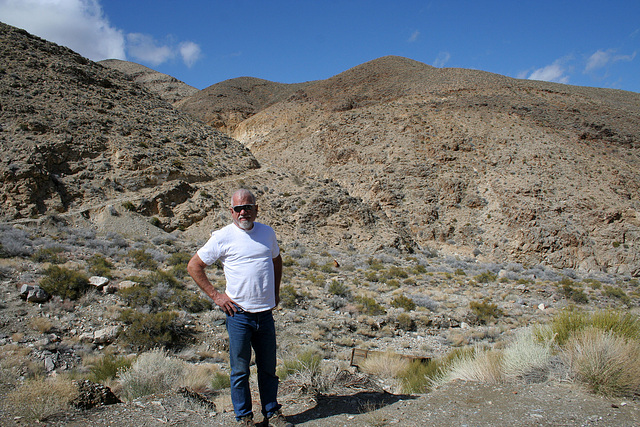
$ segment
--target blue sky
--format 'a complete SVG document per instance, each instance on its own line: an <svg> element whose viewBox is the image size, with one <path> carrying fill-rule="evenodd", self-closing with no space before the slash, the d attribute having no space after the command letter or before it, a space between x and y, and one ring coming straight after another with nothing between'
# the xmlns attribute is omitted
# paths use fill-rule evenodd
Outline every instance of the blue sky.
<svg viewBox="0 0 640 427"><path fill-rule="evenodd" d="M433 66L477 69L517 78L526 78L578 85L640 91L640 0L529 1L395 0L322 0L226 0L0 0L0 21L19 27L48 40L67 46L93 60L116 58L136 62L175 77L199 89L230 78L248 76L286 83L325 79L369 60L388 55L404 56Z"/></svg>

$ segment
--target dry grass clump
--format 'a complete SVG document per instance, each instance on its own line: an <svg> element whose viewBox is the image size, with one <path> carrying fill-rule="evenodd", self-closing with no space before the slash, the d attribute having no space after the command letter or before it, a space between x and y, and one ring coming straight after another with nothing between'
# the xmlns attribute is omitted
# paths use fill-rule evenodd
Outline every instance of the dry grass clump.
<svg viewBox="0 0 640 427"><path fill-rule="evenodd" d="M53 378L37 378L28 380L7 395L6 400L7 406L14 416L19 416L31 421L42 421L55 414L66 412L70 409L71 403L78 395L78 389L70 380L60 377Z"/></svg>
<svg viewBox="0 0 640 427"><path fill-rule="evenodd" d="M132 365L131 368L122 371L117 375L121 386L121 393L120 398L127 400L132 400L138 397L144 396L156 393L164 392L178 386L181 382L186 372L186 363L179 359L173 357L169 357L165 351L159 350L154 350L141 354Z"/></svg>
<svg viewBox="0 0 640 427"><path fill-rule="evenodd" d="M563 350L563 355L569 366L571 371L578 380L584 383L595 393L614 396L630 396L640 392L640 342L633 340L626 340L610 331L606 331L593 327L589 327L573 335L567 342Z"/></svg>
<svg viewBox="0 0 640 427"><path fill-rule="evenodd" d="M410 361L397 354L389 352L384 352L367 357L362 363L360 367L362 371L368 374L387 379L396 378L409 367Z"/></svg>

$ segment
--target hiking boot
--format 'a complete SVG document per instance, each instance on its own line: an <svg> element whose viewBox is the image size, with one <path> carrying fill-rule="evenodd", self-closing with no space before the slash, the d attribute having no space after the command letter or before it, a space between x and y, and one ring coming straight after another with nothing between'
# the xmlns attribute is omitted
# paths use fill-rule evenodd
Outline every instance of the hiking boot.
<svg viewBox="0 0 640 427"><path fill-rule="evenodd" d="M253 419L254 418L250 415L246 415L248 416L241 417L236 423L237 426L255 426Z"/></svg>
<svg viewBox="0 0 640 427"><path fill-rule="evenodd" d="M265 420L264 425L274 427L295 427L292 423L287 421L285 416L282 414L281 410L277 410L272 416Z"/></svg>

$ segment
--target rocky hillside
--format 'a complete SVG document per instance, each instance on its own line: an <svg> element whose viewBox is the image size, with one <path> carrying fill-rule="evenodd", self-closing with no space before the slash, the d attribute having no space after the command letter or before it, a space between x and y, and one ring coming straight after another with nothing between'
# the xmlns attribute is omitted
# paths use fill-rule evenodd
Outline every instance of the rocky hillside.
<svg viewBox="0 0 640 427"><path fill-rule="evenodd" d="M364 237L362 248L370 252L399 236L388 220L375 214L358 199L351 196L339 186L317 180L303 179L274 167L262 167L245 147L226 135L179 111L147 89L167 89L163 86L140 84L131 79L131 67L125 67L128 74L94 63L71 51L7 25L0 25L0 40L3 62L0 71L0 153L0 220L26 221L53 214L89 218L103 231L128 232L146 236L178 229L195 238L207 236L212 228L229 221L226 211L229 194L240 185L249 186L261 199L261 217L278 229L283 238L316 242L324 236L335 234L335 224L345 224L353 210L366 213L350 223L350 230ZM262 108L274 101L264 91L247 101ZM310 202L294 202L283 195ZM345 247L353 242L343 240Z"/></svg>
<svg viewBox="0 0 640 427"><path fill-rule="evenodd" d="M139 64L127 61L112 59L98 61L98 63L108 68L117 70L132 78L137 83L154 93L159 94L161 98L170 103L174 103L199 92L197 88L190 86L174 77L161 73Z"/></svg>
<svg viewBox="0 0 640 427"><path fill-rule="evenodd" d="M177 108L202 120L206 123L221 131L232 132L238 124L260 111L276 103L284 100L298 90L303 89L313 83L286 84L278 83L251 77L239 77L215 84L190 97L185 98L175 104Z"/></svg>
<svg viewBox="0 0 640 427"><path fill-rule="evenodd" d="M309 83L282 100L260 110L237 125L216 125L221 129L233 129L229 134L243 143L260 160L307 177L329 179L366 204L377 215L388 219L402 237L399 247L405 250L432 248L448 253L476 257L480 260L509 260L531 265L539 263L559 267L640 275L640 95L636 93L518 80L476 70L438 69L401 57L385 57L360 65L326 80ZM209 97L210 109L224 109L230 116L236 107L228 97L221 105ZM241 106L252 96L253 84L245 84L236 105ZM206 121L210 117L188 108L191 99L185 99L180 107ZM223 90L229 81L205 89L211 93ZM362 212L353 210L352 218L359 218Z"/></svg>

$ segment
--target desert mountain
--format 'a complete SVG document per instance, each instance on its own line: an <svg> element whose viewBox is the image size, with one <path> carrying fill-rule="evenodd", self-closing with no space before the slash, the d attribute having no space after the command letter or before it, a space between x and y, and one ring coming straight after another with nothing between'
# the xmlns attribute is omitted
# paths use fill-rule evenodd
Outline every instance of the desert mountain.
<svg viewBox="0 0 640 427"><path fill-rule="evenodd" d="M289 86L291 95L276 102L257 103L254 109L246 109L247 100L261 98L269 83L246 79L218 83L181 102L181 109L224 130L247 147L261 161L293 172L303 177L329 180L368 206L376 216L387 218L404 242L404 249L431 248L484 260L509 260L527 265L542 263L559 268L574 268L640 275L640 93L519 80L476 70L439 69L401 57L384 57L356 67L323 81L311 82L302 87ZM224 97L222 102L204 94L229 93L227 87L233 85L236 98ZM347 232L351 226L348 220L338 225ZM353 210L351 218L360 218L364 212ZM238 110L248 117L238 124Z"/></svg>
<svg viewBox="0 0 640 427"><path fill-rule="evenodd" d="M192 184L240 173L259 166L255 159L236 141L173 109L169 104L120 73L94 63L71 51L6 25L0 25L0 49L3 59L0 75L0 99L2 114L0 141L2 156L0 161L1 195L0 218L13 219L93 208L132 193L148 197L141 210L162 215L162 209L171 210L170 203L181 203L196 191ZM173 194L165 207L161 195Z"/></svg>
<svg viewBox="0 0 640 427"><path fill-rule="evenodd" d="M175 104L177 108L202 120L206 123L221 131L232 132L239 123L266 108L291 96L295 91L303 89L313 83L283 84L250 77L238 77L210 86L190 97L185 98Z"/></svg>
<svg viewBox="0 0 640 427"><path fill-rule="evenodd" d="M98 61L98 63L106 67L117 70L132 78L135 82L146 88L151 92L158 94L164 100L172 104L176 103L186 97L196 94L199 90L171 76L161 73L139 64L128 61L113 59Z"/></svg>
<svg viewBox="0 0 640 427"><path fill-rule="evenodd" d="M351 196L335 183L303 178L270 166L262 167L248 150L230 137L175 109L151 89L166 97L166 86L146 83L136 78L137 68L130 64L110 61L108 67L92 62L68 49L46 41L8 25L0 24L0 50L3 60L0 76L0 218L4 221L36 221L51 215L62 215L87 221L105 231L136 233L149 236L179 229L198 240L206 237L213 228L229 221L226 208L231 190L246 185L261 197L261 218L277 228L282 238L324 243L324 236L332 236L332 244L353 245L372 251L383 245L395 245L403 239L385 217L379 217L359 199ZM278 84L268 84L274 89L254 90L253 96L242 101L257 111L282 98L290 89L280 90ZM347 220L354 210L365 214L354 220ZM114 64L126 73L113 69ZM349 232L358 237L351 240Z"/></svg>

